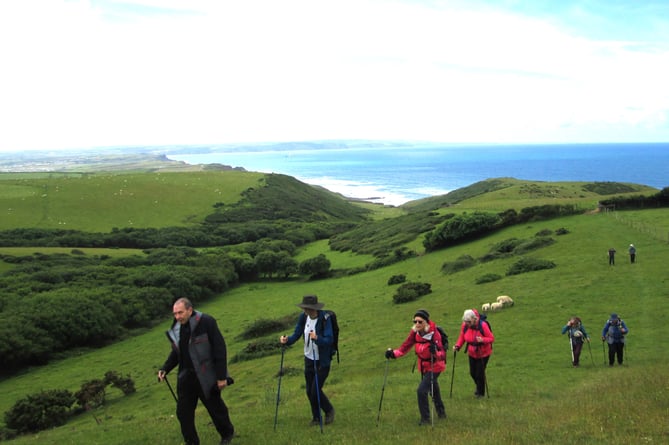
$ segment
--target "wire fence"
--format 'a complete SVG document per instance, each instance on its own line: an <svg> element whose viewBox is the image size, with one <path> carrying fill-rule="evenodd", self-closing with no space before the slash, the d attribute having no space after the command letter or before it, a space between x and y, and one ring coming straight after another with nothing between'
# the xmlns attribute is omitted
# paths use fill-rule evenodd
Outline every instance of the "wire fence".
<svg viewBox="0 0 669 445"><path fill-rule="evenodd" d="M619 212L607 208L604 212L607 215L612 216L619 222L637 231L660 241L669 243L669 229L645 222L635 220L634 218L625 216Z"/></svg>

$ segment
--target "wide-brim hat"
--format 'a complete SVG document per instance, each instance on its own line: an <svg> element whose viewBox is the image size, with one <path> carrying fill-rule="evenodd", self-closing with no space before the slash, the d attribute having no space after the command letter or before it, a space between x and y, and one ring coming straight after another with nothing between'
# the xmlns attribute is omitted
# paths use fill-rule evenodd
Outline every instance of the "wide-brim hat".
<svg viewBox="0 0 669 445"><path fill-rule="evenodd" d="M322 309L325 305L324 303L319 303L317 295L305 295L303 298L301 303L296 305L303 309L311 309L318 310Z"/></svg>

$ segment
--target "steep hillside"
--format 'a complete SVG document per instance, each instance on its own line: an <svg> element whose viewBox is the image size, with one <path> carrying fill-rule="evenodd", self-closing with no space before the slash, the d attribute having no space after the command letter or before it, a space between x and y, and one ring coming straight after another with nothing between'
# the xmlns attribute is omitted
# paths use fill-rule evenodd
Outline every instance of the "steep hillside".
<svg viewBox="0 0 669 445"><path fill-rule="evenodd" d="M111 173L107 172L89 173L0 173L0 207L4 215L0 220L0 230L19 228L63 229L96 232L108 232L115 228L148 228L179 227L202 224L209 215L223 214L230 220L285 219L296 221L313 221L326 219L359 220L368 212L329 191L302 183L290 177L251 172L206 170L195 171L140 173Z"/></svg>
<svg viewBox="0 0 669 445"><path fill-rule="evenodd" d="M475 183L444 195L432 197L410 202L401 207L411 211L430 211L449 208L449 211L461 211L470 209L503 211L509 209L519 210L523 207L560 203L569 203L594 208L599 200L613 196L627 196L636 194L649 195L659 192L656 188L635 184L628 184L613 182L550 182L523 180L512 178L494 178Z"/></svg>

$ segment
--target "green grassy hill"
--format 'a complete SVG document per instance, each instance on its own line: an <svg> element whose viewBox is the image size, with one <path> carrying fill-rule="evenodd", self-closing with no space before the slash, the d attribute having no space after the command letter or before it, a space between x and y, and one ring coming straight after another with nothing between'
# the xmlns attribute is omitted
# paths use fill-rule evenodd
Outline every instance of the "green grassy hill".
<svg viewBox="0 0 669 445"><path fill-rule="evenodd" d="M400 262L387 267L350 276L314 281L297 279L280 282L260 281L237 288L198 308L216 316L226 338L231 358L249 343L237 337L259 319L298 315L296 305L304 294L314 293L339 315L341 363L334 363L325 389L337 410L337 420L320 435L318 428L311 427L304 389L300 345L286 351L285 364L289 373L283 377L277 429L273 429L280 355L230 364L236 383L223 393L238 433L235 444L304 444L322 441L331 444L420 444L425 443L510 444L565 443L598 444L663 443L669 439L669 357L666 353L669 341L661 331L667 317L669 208L629 212L591 213L510 227L478 240ZM100 377L109 369L133 376L138 392L127 397L110 390L106 406L74 418L62 427L9 441L13 444L180 444L179 427L170 390L156 381L156 373L170 349L163 332L171 323L168 313L162 326L105 348L82 353L1 381L0 413L8 410L16 400L43 389L78 389L81 382ZM386 347L397 347L406 338L414 310L425 307L455 342L463 310L493 301L499 295L510 295L517 304L489 316L497 340L488 370L490 399L475 400L465 354L449 354L447 371L439 378L449 418L435 423L434 429L419 426L415 391L419 377L412 372L413 356L386 363L383 354ZM519 259L518 255L476 264L458 273L443 275L441 266L466 254L479 259L498 243L512 238L529 239L541 232L550 232L555 243L523 255L555 262L553 269L508 276L504 273ZM604 367L604 352L598 336L611 311L620 314L630 329L626 363L621 367ZM594 341L582 353L580 369L571 368L568 340L559 331L571 315L579 315ZM395 305L391 300L397 286L388 286L388 277L404 273L409 281L430 282L433 292L414 303ZM217 435L202 407L198 408L197 421L203 443L217 443ZM333 268L358 267L360 259L345 252L332 255ZM298 255L330 254L325 243L306 246ZM465 208L486 207L485 194L459 202ZM628 243L636 244L639 262L630 265L625 253ZM498 281L477 285L475 280L488 272L503 276ZM605 252L613 245L619 252L616 266L609 266ZM379 426L376 422L386 365L388 372ZM63 322L76 318L77 308L64 308ZM567 235L554 235L558 228L566 228ZM277 339L280 333L270 333L266 338ZM501 201L500 208L513 207Z"/></svg>

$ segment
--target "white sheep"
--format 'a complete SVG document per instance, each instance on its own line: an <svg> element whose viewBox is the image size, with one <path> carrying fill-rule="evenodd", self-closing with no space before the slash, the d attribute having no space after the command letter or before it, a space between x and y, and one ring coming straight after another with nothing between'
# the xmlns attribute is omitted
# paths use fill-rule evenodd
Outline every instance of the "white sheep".
<svg viewBox="0 0 669 445"><path fill-rule="evenodd" d="M505 295L497 297L497 302L502 303L505 307L509 307L514 305L514 302L512 298L508 296Z"/></svg>
<svg viewBox="0 0 669 445"><path fill-rule="evenodd" d="M491 303L490 307L492 311L498 311L502 309L504 307L502 303L498 302L493 302L495 303Z"/></svg>
<svg viewBox="0 0 669 445"><path fill-rule="evenodd" d="M486 312L490 311L491 305L490 303L486 303L482 305L482 312Z"/></svg>

